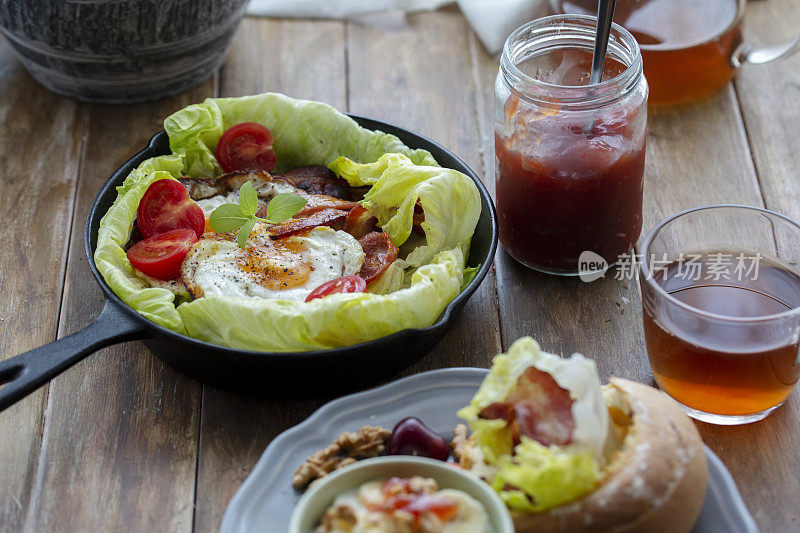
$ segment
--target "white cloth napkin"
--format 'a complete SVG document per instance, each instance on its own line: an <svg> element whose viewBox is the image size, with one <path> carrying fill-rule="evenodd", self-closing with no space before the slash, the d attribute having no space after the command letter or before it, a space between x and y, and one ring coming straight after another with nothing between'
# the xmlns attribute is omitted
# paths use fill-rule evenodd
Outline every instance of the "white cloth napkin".
<svg viewBox="0 0 800 533"><path fill-rule="evenodd" d="M358 19L366 15L391 11L408 12L434 10L444 5L454 3L454 0L251 0L248 10L248 15L287 18L309 18ZM524 23L544 14L544 0L457 0L458 5L488 51L493 54L500 52L508 35L515 29Z"/></svg>

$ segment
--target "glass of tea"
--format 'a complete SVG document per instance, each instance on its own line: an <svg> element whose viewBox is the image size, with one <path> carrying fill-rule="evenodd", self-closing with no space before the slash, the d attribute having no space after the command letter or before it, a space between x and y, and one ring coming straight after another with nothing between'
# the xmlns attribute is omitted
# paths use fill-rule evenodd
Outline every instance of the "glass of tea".
<svg viewBox="0 0 800 533"><path fill-rule="evenodd" d="M500 242L514 259L529 267L549 274L576 275L592 271L579 265L583 252L592 252L589 257L599 256L597 263L613 264L635 244L641 232L644 161L647 119L647 92L638 45L632 35L617 24L613 26L601 83L589 84L596 18L579 15L560 15L537 19L517 29L506 41L495 86L496 207L498 211Z"/></svg>
<svg viewBox="0 0 800 533"><path fill-rule="evenodd" d="M640 44L644 63L644 72L650 86L650 105L664 106L695 101L711 95L733 78L738 68L745 63L764 63L790 55L799 49L786 46L784 55L767 49L759 50L743 42L742 31L746 0L617 0L614 20L632 33ZM597 0L550 0L551 9L557 13L573 13L594 14L597 10Z"/></svg>
<svg viewBox="0 0 800 533"><path fill-rule="evenodd" d="M782 404L793 390L800 375L800 225L780 214L755 207L721 205L696 208L677 214L658 224L643 241L640 265L644 331L648 356L657 384L682 405L690 416L709 423L728 425L749 423L762 419Z"/></svg>

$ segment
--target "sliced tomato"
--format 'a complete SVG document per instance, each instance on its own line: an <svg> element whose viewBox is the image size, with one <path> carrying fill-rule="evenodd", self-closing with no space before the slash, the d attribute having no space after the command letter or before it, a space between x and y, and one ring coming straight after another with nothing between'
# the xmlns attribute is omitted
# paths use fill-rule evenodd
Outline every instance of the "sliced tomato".
<svg viewBox="0 0 800 533"><path fill-rule="evenodd" d="M238 170L264 170L268 172L274 169L278 158L273 148L273 137L269 129L260 124L252 122L246 122L232 126L225 131L218 142L216 149L216 157L223 170L228 173Z"/></svg>
<svg viewBox="0 0 800 533"><path fill-rule="evenodd" d="M358 240L366 255L359 274L368 284L377 279L384 273L391 263L397 259L399 251L386 233L380 232L372 232Z"/></svg>
<svg viewBox="0 0 800 533"><path fill-rule="evenodd" d="M133 266L148 276L163 280L171 280L178 277L183 260L192 246L198 239L196 234L192 229L181 228L146 238L132 246L127 252L128 259Z"/></svg>
<svg viewBox="0 0 800 533"><path fill-rule="evenodd" d="M351 293L364 292L366 288L366 282L362 277L355 275L350 276L344 276L324 283L312 291L305 300L305 303L317 298L321 298L336 293Z"/></svg>
<svg viewBox="0 0 800 533"><path fill-rule="evenodd" d="M137 209L137 223L142 235L146 238L170 231L184 228L193 230L199 238L203 234L205 226L205 217L201 207L192 199L184 186L177 181L170 179L163 179L155 182L150 185L143 196Z"/></svg>

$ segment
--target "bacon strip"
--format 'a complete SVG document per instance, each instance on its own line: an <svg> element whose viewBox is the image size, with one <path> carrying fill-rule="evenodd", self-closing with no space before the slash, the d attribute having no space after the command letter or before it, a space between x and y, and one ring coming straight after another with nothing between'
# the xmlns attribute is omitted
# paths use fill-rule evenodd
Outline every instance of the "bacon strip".
<svg viewBox="0 0 800 533"><path fill-rule="evenodd" d="M572 440L575 424L571 409L574 402L568 390L561 387L550 374L531 366L517 379L517 386L503 402L495 402L484 407L479 414L480 419L504 419L512 430L512 436L515 445L519 443L522 434L546 446L569 444Z"/></svg>
<svg viewBox="0 0 800 533"><path fill-rule="evenodd" d="M318 165L309 165L292 168L281 174L274 174L261 170L241 170L223 174L215 178L199 178L183 177L179 180L188 190L192 199L197 200L232 191L239 190L245 182L250 181L253 185L259 197L269 199L274 195L273 182L297 189L297 193L303 195L318 195L330 199L339 199L344 201L363 196L363 190L351 188L346 181L338 177L326 167Z"/></svg>
<svg viewBox="0 0 800 533"><path fill-rule="evenodd" d="M295 194L301 196L307 200L306 204L298 213L294 215L294 218L299 218L306 217L316 212L324 210L339 210L348 211L360 205L355 202L346 201L324 195L310 195L298 190ZM266 217L267 210L267 206L262 206L256 211L256 216L262 218Z"/></svg>
<svg viewBox="0 0 800 533"><path fill-rule="evenodd" d="M310 194L325 195L340 198L347 198L350 187L346 181L336 176L331 170L324 166L320 165L306 165L292 168L281 174L276 175L276 177L281 177L291 183L296 187L305 191Z"/></svg>
<svg viewBox="0 0 800 533"><path fill-rule="evenodd" d="M425 232L421 225L425 218L425 214L421 204L418 199L414 207L412 222L413 224L412 229L417 235L425 236Z"/></svg>
<svg viewBox="0 0 800 533"><path fill-rule="evenodd" d="M359 204L324 195L317 195L300 192L299 194L308 200L306 206L291 219L271 226L269 230L274 239L302 232L317 226L324 225L330 226L342 222L341 227L335 229L343 229L358 239L378 229L376 225L377 218ZM256 216L264 218L266 214L266 205L257 210Z"/></svg>
<svg viewBox="0 0 800 533"><path fill-rule="evenodd" d="M359 274L368 284L377 279L388 269L389 265L397 259L399 251L387 234L380 232L372 232L363 237L359 241L366 255Z"/></svg>
<svg viewBox="0 0 800 533"><path fill-rule="evenodd" d="M325 195L308 194L300 190L293 193L306 199L307 203L298 213L293 216L297 218L305 217L319 211L330 209L335 209L348 211L360 205L356 202L347 201ZM256 217L266 218L267 206L263 206L256 211Z"/></svg>
<svg viewBox="0 0 800 533"><path fill-rule="evenodd" d="M356 206L350 210L345 220L343 230L359 240L372 232L378 231L377 222L377 218L360 204L356 204Z"/></svg>
<svg viewBox="0 0 800 533"><path fill-rule="evenodd" d="M322 194L311 194L300 192L298 194L307 200L307 204L294 216L304 216L325 209L337 209L349 211L361 205L356 202L348 201Z"/></svg>
<svg viewBox="0 0 800 533"><path fill-rule="evenodd" d="M348 212L340 209L325 209L315 212L306 217L298 218L292 218L277 224L270 225L268 229L272 239L277 239L304 232L319 226L331 226L338 222L344 221Z"/></svg>

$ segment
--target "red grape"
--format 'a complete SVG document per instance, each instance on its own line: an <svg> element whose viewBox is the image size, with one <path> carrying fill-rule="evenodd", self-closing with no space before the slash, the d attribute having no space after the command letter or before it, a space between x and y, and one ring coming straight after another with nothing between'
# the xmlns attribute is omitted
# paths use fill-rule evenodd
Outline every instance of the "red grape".
<svg viewBox="0 0 800 533"><path fill-rule="evenodd" d="M394 428L388 443L387 450L387 455L405 455L420 456L445 461L449 458L450 450L446 439L430 430L422 421L414 417L409 417L400 421Z"/></svg>

